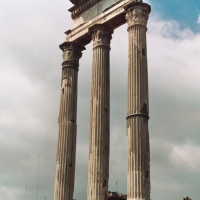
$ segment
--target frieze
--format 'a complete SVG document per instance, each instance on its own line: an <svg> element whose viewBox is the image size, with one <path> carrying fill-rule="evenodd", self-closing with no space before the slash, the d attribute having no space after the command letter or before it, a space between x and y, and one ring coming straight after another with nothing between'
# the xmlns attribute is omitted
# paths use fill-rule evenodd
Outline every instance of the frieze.
<svg viewBox="0 0 200 200"><path fill-rule="evenodd" d="M104 22L108 19L113 17L111 16L114 16L118 14L119 13L124 11L124 8L122 7L119 8L110 13L104 17L103 17L95 22L95 23L99 24Z"/></svg>

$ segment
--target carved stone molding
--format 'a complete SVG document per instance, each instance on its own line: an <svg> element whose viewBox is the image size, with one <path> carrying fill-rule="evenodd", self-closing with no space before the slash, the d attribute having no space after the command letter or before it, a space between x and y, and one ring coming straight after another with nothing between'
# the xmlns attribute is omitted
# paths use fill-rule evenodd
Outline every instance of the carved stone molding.
<svg viewBox="0 0 200 200"><path fill-rule="evenodd" d="M75 5L79 4L81 2L85 0L71 0L69 1Z"/></svg>
<svg viewBox="0 0 200 200"><path fill-rule="evenodd" d="M135 6L137 7L132 7L128 9L126 15L126 19L128 24L128 28L129 28L135 25L141 25L145 27L146 27L149 16L149 12L147 8L142 6Z"/></svg>
<svg viewBox="0 0 200 200"><path fill-rule="evenodd" d="M63 62L62 64L63 68L66 67L73 67L78 69L79 65L79 60L82 56L82 52L81 51L85 50L85 47L74 42L64 42L64 43L60 45L60 48L63 52Z"/></svg>
<svg viewBox="0 0 200 200"><path fill-rule="evenodd" d="M113 31L109 29L109 28L104 25L94 25L94 26L90 28L90 31L93 42L93 48L97 47L98 46L103 46L110 49L110 41L112 38L111 33L112 35Z"/></svg>
<svg viewBox="0 0 200 200"><path fill-rule="evenodd" d="M79 1L75 0L77 1L70 1L76 5L71 8L68 10L72 13L71 14L72 19L74 19L82 13L90 8L99 2L103 0L89 0Z"/></svg>

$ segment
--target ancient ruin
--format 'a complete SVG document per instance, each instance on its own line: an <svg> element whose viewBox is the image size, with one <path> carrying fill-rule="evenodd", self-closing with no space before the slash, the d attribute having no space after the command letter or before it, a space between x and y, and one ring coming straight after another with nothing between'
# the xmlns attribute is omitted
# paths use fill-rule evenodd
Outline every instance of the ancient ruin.
<svg viewBox="0 0 200 200"><path fill-rule="evenodd" d="M125 23L128 25L129 48L128 83L128 91L127 126L128 148L127 200L150 200L150 162L149 139L148 124L149 116L148 87L147 55L146 36L147 27L146 27L151 7L140 0L70 0L75 5L70 9L72 20L72 26L70 30L66 31L66 41L59 46L63 52L61 96L59 118L59 128L56 161L56 174L54 200L73 200L75 170L77 117L77 89L79 64L79 60L86 45L93 41L92 83L91 96L90 121L89 161L87 199L90 200L107 200L109 195L108 193L110 134L110 44L114 30Z"/></svg>

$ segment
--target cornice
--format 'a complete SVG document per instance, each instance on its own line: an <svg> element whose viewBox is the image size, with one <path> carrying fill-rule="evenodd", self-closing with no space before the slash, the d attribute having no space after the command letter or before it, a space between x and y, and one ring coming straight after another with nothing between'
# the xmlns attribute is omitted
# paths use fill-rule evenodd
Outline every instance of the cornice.
<svg viewBox="0 0 200 200"><path fill-rule="evenodd" d="M74 4L75 5L76 5L86 0L70 0L70 2Z"/></svg>
<svg viewBox="0 0 200 200"><path fill-rule="evenodd" d="M142 3L142 1L140 2L133 2L125 6L124 7L124 8L126 11L133 7L137 7L141 6L145 7L149 14L150 14L151 10L151 6L150 5L146 3Z"/></svg>
<svg viewBox="0 0 200 200"><path fill-rule="evenodd" d="M78 4L78 1L76 0L71 0L69 1L75 5Z"/></svg>
<svg viewBox="0 0 200 200"><path fill-rule="evenodd" d="M84 12L93 6L103 0L82 0L84 1L79 1L80 2L74 5L76 6L74 6L67 11L70 11L71 12L71 16L73 20L74 19L82 13ZM77 2L77 1L73 1L76 2Z"/></svg>

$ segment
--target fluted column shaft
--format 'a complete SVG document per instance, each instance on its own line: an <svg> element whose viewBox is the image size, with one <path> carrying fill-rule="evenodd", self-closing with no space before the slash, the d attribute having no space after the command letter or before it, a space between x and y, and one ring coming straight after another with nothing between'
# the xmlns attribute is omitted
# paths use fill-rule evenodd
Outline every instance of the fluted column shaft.
<svg viewBox="0 0 200 200"><path fill-rule="evenodd" d="M110 30L106 27L101 25L96 25L89 30L91 31L93 43L93 55L92 78L91 100L90 119L90 124L89 147L89 158L88 181L88 190L87 192L88 200L107 200L108 187L109 171L109 160L110 126L110 67L110 60L109 56L110 46L111 34Z"/></svg>
<svg viewBox="0 0 200 200"><path fill-rule="evenodd" d="M54 200L73 200L74 185L75 171L76 144L76 132L77 126L76 122L77 116L77 94L78 74L79 60L82 54L81 52L85 48L74 43L66 42L59 46L63 51L63 57L64 61L62 65L62 74L61 89L60 108L58 121L59 125L58 140L57 146L56 163L56 175L54 196Z"/></svg>
<svg viewBox="0 0 200 200"><path fill-rule="evenodd" d="M128 98L127 125L128 147L128 169L127 182L128 180L127 189L127 200L150 200L150 167L149 142L148 121L149 117L148 115L149 111L148 88L147 56L146 35L147 30L146 26L150 10L150 6L146 4L140 3L133 4L132 7L128 9L126 15L126 19L128 24L129 44L129 55L128 78Z"/></svg>

